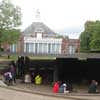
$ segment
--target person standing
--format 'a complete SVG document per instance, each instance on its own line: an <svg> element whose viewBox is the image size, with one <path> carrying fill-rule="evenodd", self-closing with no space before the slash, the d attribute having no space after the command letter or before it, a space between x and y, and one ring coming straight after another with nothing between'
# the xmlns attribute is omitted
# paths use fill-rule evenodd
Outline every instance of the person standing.
<svg viewBox="0 0 100 100"><path fill-rule="evenodd" d="M89 87L88 93L96 93L97 92L97 88L98 82L96 80L92 80L92 81Z"/></svg>
<svg viewBox="0 0 100 100"><path fill-rule="evenodd" d="M12 75L12 79L13 83L16 83L16 69L15 64L11 64L10 67L10 71Z"/></svg>

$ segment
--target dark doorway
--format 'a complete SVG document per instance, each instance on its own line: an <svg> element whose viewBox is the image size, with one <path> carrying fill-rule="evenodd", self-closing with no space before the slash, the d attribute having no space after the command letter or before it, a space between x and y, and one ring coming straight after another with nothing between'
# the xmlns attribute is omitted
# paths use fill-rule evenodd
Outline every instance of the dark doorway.
<svg viewBox="0 0 100 100"><path fill-rule="evenodd" d="M85 60L80 60L77 58L57 58L56 61L57 61L58 69L58 74L59 80L64 81L68 81L66 80L73 82L81 82L85 80L89 81L90 80L94 79L100 81L100 71L99 73L100 69L100 59L96 58L98 59L94 58L89 58Z"/></svg>
<svg viewBox="0 0 100 100"><path fill-rule="evenodd" d="M55 60L31 60L30 63L30 72L34 72L35 76L39 74L42 76L43 84L48 84L52 82L53 82L53 73L55 69L54 70Z"/></svg>
<svg viewBox="0 0 100 100"><path fill-rule="evenodd" d="M80 60L77 58L58 58L55 60L30 60L28 69L29 67L30 72L34 72L35 75L39 74L38 73L42 75L44 82L48 83L56 80L67 81L76 82L74 83L79 82L80 82L80 83L84 81L90 81L94 79L100 82L100 58L88 58L85 60ZM23 68L24 70L24 67Z"/></svg>

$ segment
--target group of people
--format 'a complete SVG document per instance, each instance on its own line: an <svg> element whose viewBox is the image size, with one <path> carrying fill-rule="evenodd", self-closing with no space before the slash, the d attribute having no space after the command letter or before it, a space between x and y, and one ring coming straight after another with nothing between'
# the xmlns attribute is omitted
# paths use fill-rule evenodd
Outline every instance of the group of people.
<svg viewBox="0 0 100 100"><path fill-rule="evenodd" d="M12 84L16 83L16 68L14 64L12 63L10 64L9 65L9 69L6 70L3 74L3 79L4 83L6 83L8 85L14 85Z"/></svg>
<svg viewBox="0 0 100 100"><path fill-rule="evenodd" d="M58 81L54 83L53 88L53 92L56 93L65 93L65 94L70 92L71 90L72 92L72 85L68 83L64 82L60 82Z"/></svg>
<svg viewBox="0 0 100 100"><path fill-rule="evenodd" d="M38 73L35 77L33 74L33 72L31 76L29 75L31 74L26 74L25 77L24 81L25 83L29 83L34 82L37 86L38 85L42 84L42 76L39 74ZM33 81L33 80L34 80L35 81Z"/></svg>
<svg viewBox="0 0 100 100"><path fill-rule="evenodd" d="M53 86L53 93L66 93L64 94L71 92L72 90L73 89L71 84L64 82L60 83L62 82L56 81ZM92 80L90 86L89 84L88 93L98 93L97 89L98 83L96 80Z"/></svg>

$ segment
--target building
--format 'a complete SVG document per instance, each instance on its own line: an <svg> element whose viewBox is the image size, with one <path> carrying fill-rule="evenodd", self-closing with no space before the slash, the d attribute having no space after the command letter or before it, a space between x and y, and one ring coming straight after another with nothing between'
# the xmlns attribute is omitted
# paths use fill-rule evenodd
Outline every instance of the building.
<svg viewBox="0 0 100 100"><path fill-rule="evenodd" d="M63 38L58 38L58 35L56 34L48 28L48 30L46 29L47 25L46 27L43 23L36 23L36 22L31 25L32 28L32 25L34 30L29 30L30 27L27 28L21 35L22 35L20 39L19 40L17 45L15 44L11 45L10 48L10 52L17 53L26 53L39 54L43 54L41 55L46 54L74 54L80 52L80 43L79 39L75 39ZM36 31L34 27L34 25L36 27ZM45 28L40 28L43 27Z"/></svg>
<svg viewBox="0 0 100 100"><path fill-rule="evenodd" d="M10 52L19 53L31 53L36 55L37 54L43 54L41 55L48 54L73 54L80 51L79 50L80 43L78 39L72 39L61 37L52 30L42 22L41 22L40 18L40 14L38 11L36 14L36 18L35 22L34 22L22 32L19 40L16 46L16 44L11 45L10 48Z"/></svg>
<svg viewBox="0 0 100 100"><path fill-rule="evenodd" d="M55 33L44 24L41 22L36 22L32 23L32 25L25 29L21 35L22 35L22 37L20 43L19 43L16 45L15 44L10 47L10 51L13 52L22 52L26 53L41 54L61 54L61 48L62 42L62 38L57 38L57 34ZM19 45L20 44L20 47L16 46ZM19 51L18 48L21 48Z"/></svg>
<svg viewBox="0 0 100 100"><path fill-rule="evenodd" d="M62 38L57 38L56 34L44 24L41 22L35 22L23 32L24 40L24 52L26 53L41 54L61 54L61 48L62 42Z"/></svg>
<svg viewBox="0 0 100 100"><path fill-rule="evenodd" d="M73 54L81 52L80 51L80 40L78 39L68 39L70 38L64 39L63 37L62 44L62 54Z"/></svg>

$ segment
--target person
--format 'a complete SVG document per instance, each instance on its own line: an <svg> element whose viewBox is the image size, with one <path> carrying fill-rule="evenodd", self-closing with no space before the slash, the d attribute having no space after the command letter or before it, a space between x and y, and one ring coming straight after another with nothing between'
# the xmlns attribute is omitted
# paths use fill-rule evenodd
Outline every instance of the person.
<svg viewBox="0 0 100 100"><path fill-rule="evenodd" d="M40 85L42 82L42 77L38 74L35 78L35 83L36 85Z"/></svg>
<svg viewBox="0 0 100 100"><path fill-rule="evenodd" d="M34 81L35 73L33 72L31 72L31 82L34 83Z"/></svg>
<svg viewBox="0 0 100 100"><path fill-rule="evenodd" d="M59 88L59 93L64 93L64 87L62 83L61 86Z"/></svg>
<svg viewBox="0 0 100 100"><path fill-rule="evenodd" d="M26 73L24 82L27 83L31 83L31 77L28 73L27 75Z"/></svg>
<svg viewBox="0 0 100 100"><path fill-rule="evenodd" d="M72 92L73 88L72 85L72 83L68 81L66 84L67 84L66 90L69 90L67 91Z"/></svg>
<svg viewBox="0 0 100 100"><path fill-rule="evenodd" d="M58 81L54 83L53 88L53 93L58 93L59 91L59 81Z"/></svg>
<svg viewBox="0 0 100 100"><path fill-rule="evenodd" d="M92 80L92 81L89 87L88 93L96 93L97 92L97 88L98 82L96 80Z"/></svg>
<svg viewBox="0 0 100 100"><path fill-rule="evenodd" d="M10 67L10 71L12 75L12 82L15 83L16 83L16 70L15 65L11 64Z"/></svg>
<svg viewBox="0 0 100 100"><path fill-rule="evenodd" d="M12 76L11 72L7 71L9 72L5 72L4 75L5 79L5 83L8 85L12 84Z"/></svg>
<svg viewBox="0 0 100 100"><path fill-rule="evenodd" d="M69 90L66 90L67 86L68 85L64 82L60 87L59 89L59 93L65 93L63 94L69 93Z"/></svg>

